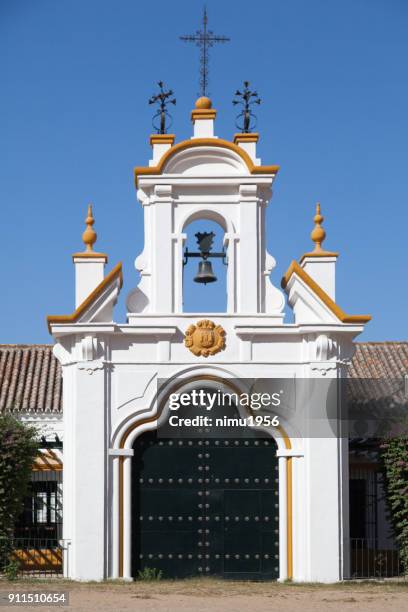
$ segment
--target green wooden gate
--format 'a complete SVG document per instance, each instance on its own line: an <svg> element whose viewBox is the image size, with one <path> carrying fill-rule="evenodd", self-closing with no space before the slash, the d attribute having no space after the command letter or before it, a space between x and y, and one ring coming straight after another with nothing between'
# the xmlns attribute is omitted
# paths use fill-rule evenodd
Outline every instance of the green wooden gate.
<svg viewBox="0 0 408 612"><path fill-rule="evenodd" d="M133 562L134 575L145 568L161 570L164 577L178 578L201 575L215 575L232 579L276 579L279 574L279 522L278 468L275 442L272 438L202 439L158 439L156 432L150 432L137 439L134 445L132 504Z"/></svg>

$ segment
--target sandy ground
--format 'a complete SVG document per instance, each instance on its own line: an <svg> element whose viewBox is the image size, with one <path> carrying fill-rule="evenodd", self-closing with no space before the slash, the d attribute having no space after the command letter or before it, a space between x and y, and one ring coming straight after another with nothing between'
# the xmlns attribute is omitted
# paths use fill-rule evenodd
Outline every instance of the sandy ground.
<svg viewBox="0 0 408 612"><path fill-rule="evenodd" d="M375 612L393 612L408 611L408 581L399 583L392 582L380 583L349 583L337 585L295 585L271 583L230 582L208 579L193 579L184 581L137 582L126 584L121 583L85 584L57 581L42 583L38 581L9 583L0 581L0 594L11 592L48 592L65 590L69 592L69 606L64 608L59 606L19 606L17 609L49 611L53 610L92 611L101 612L105 611L122 612L131 610L137 612L261 612L283 610L290 612L334 611Z"/></svg>

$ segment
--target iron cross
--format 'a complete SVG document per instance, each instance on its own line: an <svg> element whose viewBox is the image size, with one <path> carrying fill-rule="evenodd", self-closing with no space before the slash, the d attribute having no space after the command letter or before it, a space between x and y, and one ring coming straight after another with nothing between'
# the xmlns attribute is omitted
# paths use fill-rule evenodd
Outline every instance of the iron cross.
<svg viewBox="0 0 408 612"><path fill-rule="evenodd" d="M208 82L209 48L213 46L216 43L221 43L230 41L230 37L214 35L212 31L207 29L208 20L206 8L204 6L203 17L203 25L202 30L197 30L195 34L193 35L180 36L180 40L187 42L194 42L200 49L200 96L206 96L208 91Z"/></svg>

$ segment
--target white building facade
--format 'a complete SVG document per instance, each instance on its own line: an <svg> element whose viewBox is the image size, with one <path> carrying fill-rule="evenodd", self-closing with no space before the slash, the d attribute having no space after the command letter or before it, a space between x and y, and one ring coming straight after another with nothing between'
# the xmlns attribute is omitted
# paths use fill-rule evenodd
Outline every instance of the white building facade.
<svg viewBox="0 0 408 612"><path fill-rule="evenodd" d="M63 478L63 538L70 543L66 551L65 574L77 580L134 579L136 551L141 551L136 486L135 446L147 433L156 431L159 418L166 418L165 401L173 391L205 385L215 389L220 385L240 386L243 379L285 379L294 384L296 419L282 411L279 426L262 431L273 441L271 463L277 463L276 492L278 509L275 551L261 551L266 558L273 554L278 580L333 582L349 576L348 473L348 441L340 435L306 435L311 411L328 420L326 406L312 405L301 392L302 381L342 380L353 353L353 341L371 317L345 314L335 301L335 273L337 254L323 249L324 232L319 206L312 235L315 249L290 265L279 289L270 279L276 260L266 249L265 213L279 167L262 165L256 153L258 134L237 134L232 142L214 136L215 111L207 98L199 98L192 113L193 136L179 144L171 134L151 136L152 158L147 166L135 168L137 197L144 210L145 247L135 261L141 282L127 294L127 323L114 323L113 310L122 287L121 263L105 275L106 254L95 252L92 210L88 215L84 239L86 250L73 256L76 275L76 309L72 314L47 317L55 343L54 352L63 370L64 473ZM188 225L197 220L217 222L223 231L226 256L227 309L222 313L183 313L183 261ZM175 476L180 468L176 454L156 452L162 465L173 463ZM188 552L178 553L185 570L196 566ZM285 295L294 315L294 323L285 323ZM212 571L210 561L204 561L194 573ZM340 414L342 396L338 393L336 415ZM242 576L248 555L242 554ZM158 567L160 559L152 559L150 567ZM221 565L226 553L217 551ZM163 551L173 563L173 552ZM189 520L188 511L179 520Z"/></svg>

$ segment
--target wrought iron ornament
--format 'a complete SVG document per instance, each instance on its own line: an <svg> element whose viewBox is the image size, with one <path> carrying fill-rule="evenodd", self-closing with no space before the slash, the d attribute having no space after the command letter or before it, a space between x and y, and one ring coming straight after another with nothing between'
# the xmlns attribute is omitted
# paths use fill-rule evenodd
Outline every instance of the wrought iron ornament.
<svg viewBox="0 0 408 612"><path fill-rule="evenodd" d="M230 38L222 35L221 36L215 35L212 31L207 29L208 20L206 8L204 6L203 17L203 25L201 30L197 30L194 35L190 35L180 36L180 40L187 42L194 42L200 49L200 89L199 96L208 96L208 88L209 78L208 74L209 70L209 48L213 46L216 43L230 42Z"/></svg>
<svg viewBox="0 0 408 612"><path fill-rule="evenodd" d="M261 100L258 96L257 92L249 90L249 82L244 80L244 87L243 91L237 90L234 95L241 99L235 99L232 101L233 105L242 105L242 111L237 116L236 125L238 129L240 129L242 133L249 133L256 127L256 115L252 112L251 107L255 104L260 104Z"/></svg>
<svg viewBox="0 0 408 612"><path fill-rule="evenodd" d="M172 124L172 118L167 109L168 104L176 105L176 98L170 99L173 95L173 90L165 91L163 82L159 80L158 85L161 91L157 94L152 96L149 100L149 106L158 102L158 109L156 113L153 117L152 124L158 134L166 134L168 129Z"/></svg>

